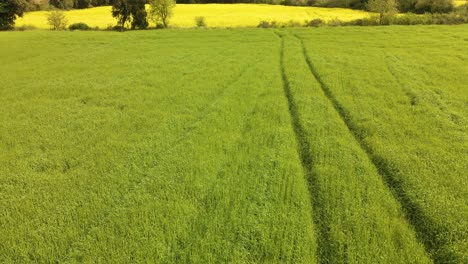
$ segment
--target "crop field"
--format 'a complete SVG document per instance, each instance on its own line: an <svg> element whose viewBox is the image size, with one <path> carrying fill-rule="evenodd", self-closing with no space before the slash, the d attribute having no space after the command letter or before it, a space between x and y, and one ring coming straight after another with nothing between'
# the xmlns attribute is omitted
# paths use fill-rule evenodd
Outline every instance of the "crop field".
<svg viewBox="0 0 468 264"><path fill-rule="evenodd" d="M172 27L189 28L195 27L195 17L204 16L208 27L256 27L260 21L276 21L280 23L286 23L292 20L298 22L302 23L306 20L310 20L318 18L322 19L326 21L337 18L343 21L348 21L368 17L369 13L364 11L336 8L304 7L254 4L178 4L174 10L174 16L170 21ZM67 11L65 13L70 23L84 22L90 26L105 29L110 25L116 25L116 20L111 15L111 6L93 8ZM32 25L40 29L49 29L50 27L47 23L47 11L34 12L26 13L23 18L18 18L16 26Z"/></svg>
<svg viewBox="0 0 468 264"><path fill-rule="evenodd" d="M468 3L468 0L455 0L454 3L455 6L460 6Z"/></svg>
<svg viewBox="0 0 468 264"><path fill-rule="evenodd" d="M37 31L0 33L0 263L75 263L80 262L141 263L468 263L468 52L468 26L443 26L258 29L201 29L118 32L63 32Z"/></svg>

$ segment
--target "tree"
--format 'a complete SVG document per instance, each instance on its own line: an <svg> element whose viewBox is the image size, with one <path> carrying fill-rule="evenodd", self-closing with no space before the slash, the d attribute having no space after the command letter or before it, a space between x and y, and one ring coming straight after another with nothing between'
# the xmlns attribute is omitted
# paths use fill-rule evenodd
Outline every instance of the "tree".
<svg viewBox="0 0 468 264"><path fill-rule="evenodd" d="M147 19L147 13L145 8L146 0L132 0L131 9L132 20L131 27L133 29L137 28L140 29L145 29L149 26Z"/></svg>
<svg viewBox="0 0 468 264"><path fill-rule="evenodd" d="M176 3L174 0L150 0L150 16L152 20L156 23L157 23L161 22L165 28L168 26L168 22L173 13L172 10L175 7Z"/></svg>
<svg viewBox="0 0 468 264"><path fill-rule="evenodd" d="M26 3L22 0L0 0L0 30L8 30L13 28L15 23L16 18L22 16L26 7Z"/></svg>
<svg viewBox="0 0 468 264"><path fill-rule="evenodd" d="M427 12L436 13L444 13L452 11L454 8L453 1L451 0L417 0L415 6L415 8L416 12L421 13Z"/></svg>
<svg viewBox="0 0 468 264"><path fill-rule="evenodd" d="M131 29L137 28L142 29L147 28L148 24L147 17L147 13L145 7L146 0L115 0L112 9L112 16L117 18L120 29L122 31L124 30L126 22L131 22Z"/></svg>
<svg viewBox="0 0 468 264"><path fill-rule="evenodd" d="M75 0L49 0L49 3L55 7L61 9L72 9L75 5Z"/></svg>
<svg viewBox="0 0 468 264"><path fill-rule="evenodd" d="M379 14L379 21L380 25L389 23L391 19L395 16L398 11L397 6L397 4L395 0L369 0L367 4L367 7L369 11L374 12Z"/></svg>
<svg viewBox="0 0 468 264"><path fill-rule="evenodd" d="M120 27L120 31L124 31L125 24L130 18L131 20L131 9L130 4L128 0L115 0L114 3L112 7L112 16L118 20L118 24Z"/></svg>
<svg viewBox="0 0 468 264"><path fill-rule="evenodd" d="M51 26L53 30L65 30L67 26L68 22L68 18L67 20L65 13L62 11L57 10L50 12L47 16L47 20L49 25Z"/></svg>

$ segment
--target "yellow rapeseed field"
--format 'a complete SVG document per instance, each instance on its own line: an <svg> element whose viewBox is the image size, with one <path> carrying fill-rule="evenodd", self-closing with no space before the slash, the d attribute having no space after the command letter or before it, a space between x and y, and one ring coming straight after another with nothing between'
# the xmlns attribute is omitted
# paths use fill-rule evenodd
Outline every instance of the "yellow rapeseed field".
<svg viewBox="0 0 468 264"><path fill-rule="evenodd" d="M273 5L245 4L178 4L174 11L174 15L170 22L172 27L182 27L186 28L195 26L195 17L200 16L204 16L208 27L248 27L257 26L260 21L276 21L280 23L284 23L291 21L303 22L307 20L318 18L325 20L330 20L336 18L345 21L367 17L369 13L362 11L338 8L300 7ZM66 11L66 15L70 24L78 22L83 22L93 27L106 28L110 25L115 25L116 21L111 15L111 7L107 6L78 10ZM47 11L34 12L26 13L23 18L18 18L16 26L28 25L32 25L38 28L45 29L49 28L46 17Z"/></svg>

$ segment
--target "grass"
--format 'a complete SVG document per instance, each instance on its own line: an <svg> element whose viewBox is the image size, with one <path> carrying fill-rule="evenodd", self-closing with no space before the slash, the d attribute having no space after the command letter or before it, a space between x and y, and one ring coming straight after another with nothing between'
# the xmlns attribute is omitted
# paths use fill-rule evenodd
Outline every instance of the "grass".
<svg viewBox="0 0 468 264"><path fill-rule="evenodd" d="M467 153L466 58L467 25L455 26L437 26L294 29L179 30L118 32L61 32L39 31L0 33L0 130L0 262L41 262L276 263L464 263L468 259L467 196L466 189Z"/></svg>
<svg viewBox="0 0 468 264"><path fill-rule="evenodd" d="M195 18L200 16L205 17L206 23L208 27L254 27L258 25L260 21L274 21L285 23L291 20L303 23L304 21L319 18L327 21L336 18L345 21L368 17L368 13L363 11L335 8L299 7L274 5L240 4L232 4L228 5L222 4L178 4L174 10L174 16L169 23L174 27L191 28L195 27ZM90 26L105 29L110 25L116 25L116 20L111 15L111 6L86 9L67 11L66 15L70 23L84 22ZM50 29L46 17L47 11L34 12L26 13L23 18L18 18L15 26L32 25L41 29Z"/></svg>
<svg viewBox="0 0 468 264"><path fill-rule="evenodd" d="M404 208L408 217L416 228L422 241L438 263L465 263L468 259L468 220L467 165L466 155L468 150L466 138L468 126L466 117L468 113L466 87L468 70L464 48L468 39L466 26L438 30L433 27L422 27L415 29L402 27L371 29L366 31L350 30L317 31L314 36L305 31L295 31L304 41L308 57L313 63L320 77L352 132L370 156ZM365 56L350 47L365 47ZM402 37L411 33L412 37Z"/></svg>
<svg viewBox="0 0 468 264"><path fill-rule="evenodd" d="M271 32L239 31L190 32L182 32L81 33L59 34L37 32L30 34L3 34L1 40L2 58L10 67L2 66L1 165L1 222L0 255L3 262L18 262L89 261L103 259L113 262L144 261L168 262L255 261L285 261L311 263L315 258L315 242L308 191L302 173L278 72L278 45L271 45ZM41 52L26 47L30 45L42 47ZM24 50L20 58L10 55ZM265 76L257 78L262 70ZM270 112L271 105L278 109ZM225 45L218 45L221 38Z"/></svg>
<svg viewBox="0 0 468 264"><path fill-rule="evenodd" d="M320 263L430 263L430 259L407 222L398 203L384 184L376 169L354 138L322 90L319 82L310 71L304 56L300 40L286 32L279 33L282 40L284 57L283 64L286 88L292 111L292 115L296 121L294 126L302 144L302 161L306 169L314 202L315 225L320 235L318 251Z"/></svg>

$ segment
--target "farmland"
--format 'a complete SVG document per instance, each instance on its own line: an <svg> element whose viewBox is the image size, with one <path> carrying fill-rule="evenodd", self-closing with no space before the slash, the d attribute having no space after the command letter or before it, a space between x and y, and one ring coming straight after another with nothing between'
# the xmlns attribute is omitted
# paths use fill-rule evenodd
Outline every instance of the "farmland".
<svg viewBox="0 0 468 264"><path fill-rule="evenodd" d="M174 11L174 16L171 20L171 27L187 28L191 28L195 26L195 17L202 16L206 18L206 22L209 27L256 27L260 21L276 21L280 23L286 23L292 20L298 22L303 23L304 21L318 18L326 21L337 18L343 21L348 21L368 17L369 13L364 11L336 8L303 7L272 5L246 4L234 4L230 5L222 4L178 4ZM73 10L65 12L70 23L84 22L93 27L98 27L105 30L109 25L115 25L116 21L111 15L111 7L106 6L79 10ZM17 20L17 26L30 25L34 26L40 29L49 29L50 27L47 23L47 11L34 12L26 13L23 18Z"/></svg>
<svg viewBox="0 0 468 264"><path fill-rule="evenodd" d="M463 263L468 261L468 119L468 63L468 26L446 26L256 29L201 29L118 32L60 32L38 31L0 33L0 237L0 262L89 262L226 263Z"/></svg>

